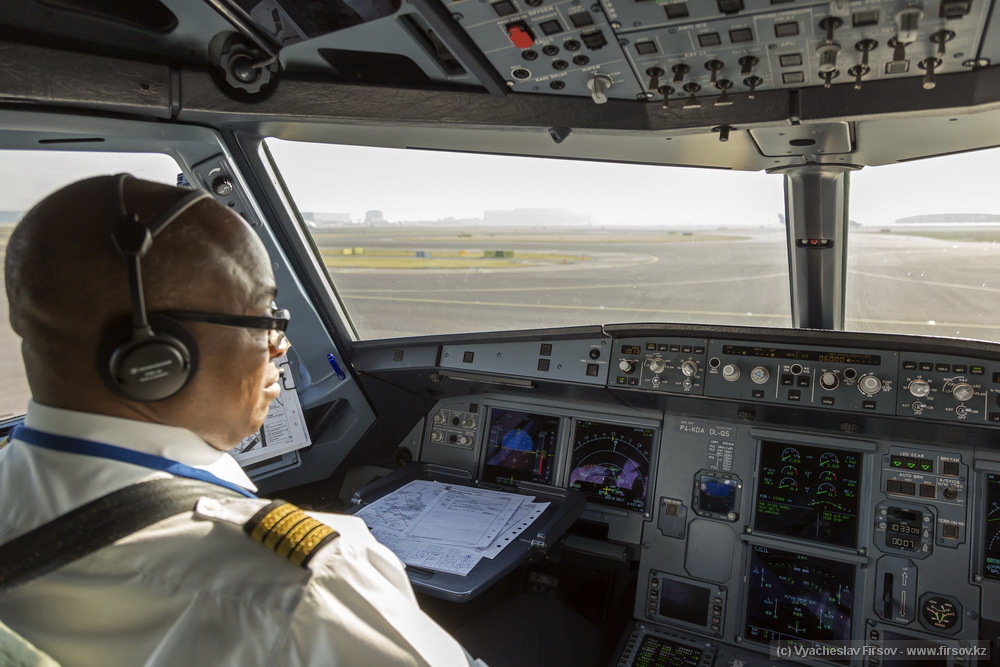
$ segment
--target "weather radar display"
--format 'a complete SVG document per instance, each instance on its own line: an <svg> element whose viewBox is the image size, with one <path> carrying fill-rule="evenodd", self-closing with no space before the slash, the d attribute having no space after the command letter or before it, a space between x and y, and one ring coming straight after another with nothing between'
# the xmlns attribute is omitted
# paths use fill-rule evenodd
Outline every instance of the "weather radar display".
<svg viewBox="0 0 1000 667"><path fill-rule="evenodd" d="M573 442L572 468L569 480L570 487L581 490L593 503L640 512L646 512L651 452L656 432L651 428L609 424L585 420L576 420Z"/></svg>
<svg viewBox="0 0 1000 667"><path fill-rule="evenodd" d="M490 415L490 428L482 477L484 481L516 486L519 481L528 481L550 484L552 480L554 460L558 438L560 417L538 414L506 409L494 408Z"/></svg>

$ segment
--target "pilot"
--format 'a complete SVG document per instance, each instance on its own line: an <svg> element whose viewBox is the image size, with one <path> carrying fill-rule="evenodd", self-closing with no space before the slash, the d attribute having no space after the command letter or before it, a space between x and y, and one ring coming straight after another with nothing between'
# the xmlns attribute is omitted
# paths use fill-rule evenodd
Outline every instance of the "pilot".
<svg viewBox="0 0 1000 667"><path fill-rule="evenodd" d="M260 428L281 381L273 360L288 348L282 332L288 313L275 308L276 286L267 252L248 225L223 205L187 190L119 175L80 180L48 196L27 213L10 237L5 266L11 325L19 336L32 397L24 424L0 451L0 545L107 494L154 478L197 477L224 495L201 498L190 508L0 594L0 621L64 665L136 666L141 665L482 665L420 609L398 558L371 537L361 519L314 513L318 548L281 554L247 533L265 533L296 507L252 497L253 483L226 451ZM165 355L165 361L148 362L147 353Z"/></svg>

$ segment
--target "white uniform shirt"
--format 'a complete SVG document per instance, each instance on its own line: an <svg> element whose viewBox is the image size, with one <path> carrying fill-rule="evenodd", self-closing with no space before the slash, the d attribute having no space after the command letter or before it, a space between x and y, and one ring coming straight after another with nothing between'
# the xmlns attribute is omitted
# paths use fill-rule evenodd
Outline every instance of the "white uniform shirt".
<svg viewBox="0 0 1000 667"><path fill-rule="evenodd" d="M362 520L350 516L310 513L341 533L309 562L309 569L299 568L242 533L242 525L268 501L253 499L201 499L196 509L157 523L50 574L0 594L0 620L65 666L205 666L469 665L463 648L419 608L399 559L372 538ZM74 508L132 483L170 475L123 462L45 449L15 440L0 451L0 544L10 540ZM176 460L250 489L255 488L235 460L184 429L52 408L31 402L25 424L37 430L119 446Z"/></svg>

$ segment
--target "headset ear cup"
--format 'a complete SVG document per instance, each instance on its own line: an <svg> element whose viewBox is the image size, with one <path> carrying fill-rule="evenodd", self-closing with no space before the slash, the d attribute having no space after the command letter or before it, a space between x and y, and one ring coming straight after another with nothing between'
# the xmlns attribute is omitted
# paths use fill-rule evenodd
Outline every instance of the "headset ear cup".
<svg viewBox="0 0 1000 667"><path fill-rule="evenodd" d="M189 331L176 320L160 315L150 314L149 323L154 335L150 338L134 338L126 324L116 324L109 328L99 347L97 365L99 373L107 388L117 395L133 401L148 402L163 400L176 394L184 388L196 372L198 363L198 351L196 341Z"/></svg>

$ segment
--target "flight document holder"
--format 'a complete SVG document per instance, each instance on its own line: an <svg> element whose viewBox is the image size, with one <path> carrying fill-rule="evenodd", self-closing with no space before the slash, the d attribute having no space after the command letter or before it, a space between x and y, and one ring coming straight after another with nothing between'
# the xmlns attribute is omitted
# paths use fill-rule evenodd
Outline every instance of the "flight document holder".
<svg viewBox="0 0 1000 667"><path fill-rule="evenodd" d="M353 507L345 511L349 514L364 513L364 509L415 481L431 482L460 489L482 489L526 496L526 502L548 503L547 507L514 537L492 558L481 557L466 575L432 569L411 563L406 566L409 578L415 589L424 594L456 602L464 602L473 599L520 565L540 557L551 549L586 508L586 498L581 491L522 481L517 487L499 487L491 485L479 485L467 471L428 463L413 463L396 470L356 491L352 498ZM414 495L412 505L404 509L418 514L421 510L421 500ZM381 535L377 529L372 529L377 538Z"/></svg>

